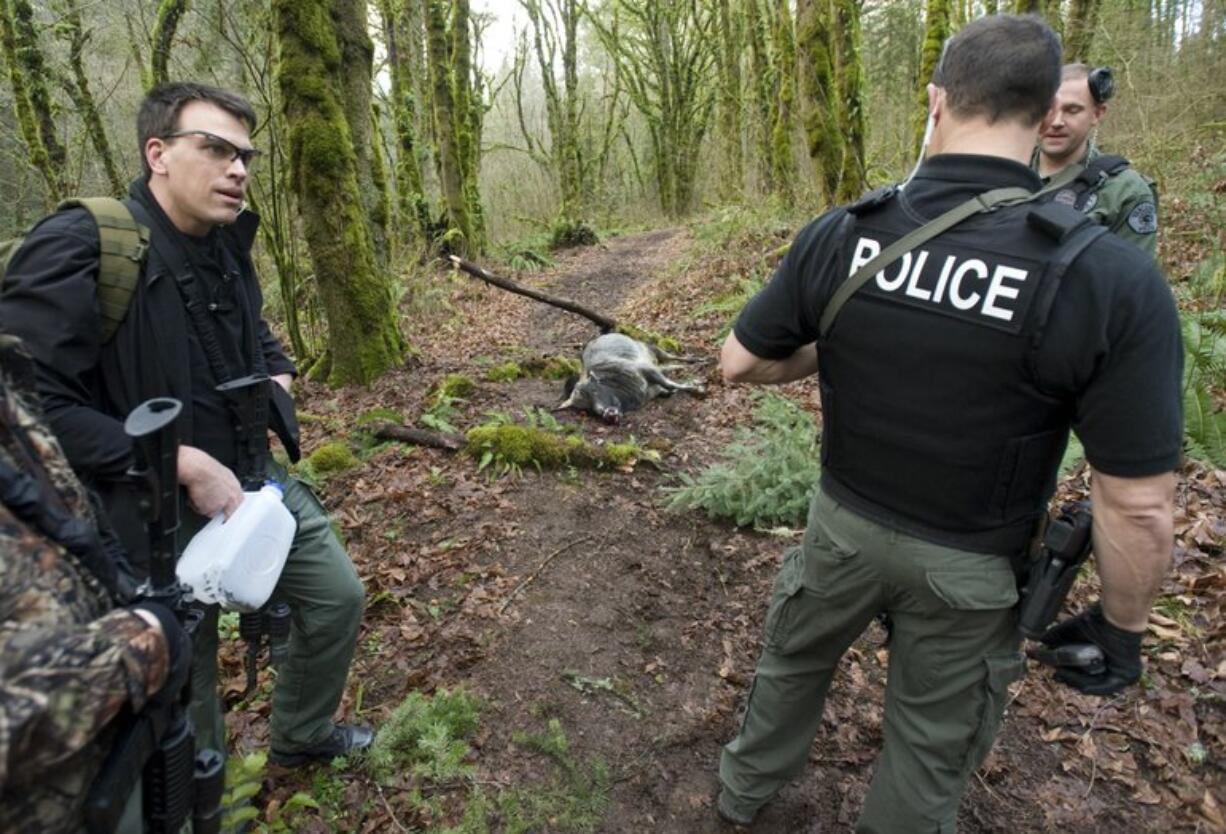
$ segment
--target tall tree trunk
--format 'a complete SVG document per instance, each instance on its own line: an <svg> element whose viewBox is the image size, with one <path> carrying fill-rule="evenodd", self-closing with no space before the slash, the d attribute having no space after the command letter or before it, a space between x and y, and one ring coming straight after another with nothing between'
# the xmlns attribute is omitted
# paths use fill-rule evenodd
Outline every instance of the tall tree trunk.
<svg viewBox="0 0 1226 834"><path fill-rule="evenodd" d="M580 10L577 0L548 0L543 4L538 0L519 0L528 16L532 29L532 43L543 88L551 143L550 160L559 184L563 225L571 226L583 220L585 187L584 166L580 145L578 105L578 22ZM523 129L527 130L522 117L522 91L517 87L517 105ZM555 77L560 52L562 75L560 88ZM522 83L522 68L516 84ZM532 149L531 136L526 139Z"/></svg>
<svg viewBox="0 0 1226 834"><path fill-rule="evenodd" d="M774 62L776 70L776 91L777 103L773 114L774 118L771 129L772 139L772 179L774 190L787 204L793 199L796 176L795 154L792 141L796 87L796 41L788 0L776 0L774 35Z"/></svg>
<svg viewBox="0 0 1226 834"><path fill-rule="evenodd" d="M1068 19L1065 28L1065 46L1064 59L1066 63L1088 62L1093 33L1096 27L1102 0L1072 0L1068 13Z"/></svg>
<svg viewBox="0 0 1226 834"><path fill-rule="evenodd" d="M454 129L456 133L463 192L473 236L470 242L470 251L481 251L484 247L484 220L478 181L480 162L480 101L474 90L474 75L470 27L471 23L469 0L451 0L452 12L450 24L451 46L450 74L454 98Z"/></svg>
<svg viewBox="0 0 1226 834"><path fill-rule="evenodd" d="M59 34L68 41L69 52L68 59L72 77L65 80L64 86L83 121L98 160L102 167L113 196L121 196L126 189L117 169L113 152L84 68L82 54L92 34L83 29L79 0L68 0Z"/></svg>
<svg viewBox="0 0 1226 834"><path fill-rule="evenodd" d="M860 0L836 0L835 16L840 98L839 119L843 141L843 163L840 187L836 199L840 202L848 202L859 198L866 186L865 157L865 125L863 101L863 70L860 53L861 40Z"/></svg>
<svg viewBox="0 0 1226 834"><path fill-rule="evenodd" d="M188 0L162 0L158 8L156 21L151 40L151 57L148 78L148 87L154 87L169 81L168 68L169 58L174 38L181 19L188 6Z"/></svg>
<svg viewBox="0 0 1226 834"><path fill-rule="evenodd" d="M833 9L830 0L798 0L798 32L799 74L802 86L801 102L802 118L810 156L814 163L826 205L832 204L837 200L843 173L844 140L838 116L839 96L837 89Z"/></svg>
<svg viewBox="0 0 1226 834"><path fill-rule="evenodd" d="M29 154L30 162L44 178L49 203L58 202L67 192L66 152L56 133L49 92L45 83L46 73L45 64L33 22L33 11L27 0L0 0L0 41L8 63L16 113Z"/></svg>
<svg viewBox="0 0 1226 834"><path fill-rule="evenodd" d="M368 383L401 361L404 349L389 283L378 267L359 189L357 160L343 103L347 91L336 78L345 61L335 22L354 13L345 4L365 5L361 0L272 0L280 51L278 78L291 143L291 169L306 237L328 323L328 351L326 360L311 369L312 375L325 377L330 384Z"/></svg>
<svg viewBox="0 0 1226 834"><path fill-rule="evenodd" d="M379 8L382 15L390 76L391 115L396 137L395 176L400 236L406 243L417 237L424 246L429 244L431 218L417 150L420 131L418 113L418 68L413 59L413 44L415 40L417 53L421 52L422 31L418 17L416 29L410 9L418 4L404 0L380 0Z"/></svg>
<svg viewBox="0 0 1226 834"><path fill-rule="evenodd" d="M465 191L460 144L457 135L457 112L453 94L447 25L442 0L427 0L426 30L428 59L433 92L432 102L441 186L447 207L450 228L447 234L447 246L451 251L474 253L478 248Z"/></svg>
<svg viewBox="0 0 1226 834"><path fill-rule="evenodd" d="M365 0L336 0L333 6L334 31L341 50L341 58L336 81L343 94L341 102L349 129L356 160L359 193L370 229L377 262L382 269L387 266L387 218L384 212L385 198L376 174L371 130L373 45L367 33L367 8Z"/></svg>
<svg viewBox="0 0 1226 834"><path fill-rule="evenodd" d="M944 43L951 33L950 18L950 0L926 0L925 13L925 25L918 82L917 101L919 105L916 123L915 146L917 151L922 143L928 111L927 85L933 81L933 76L939 63Z"/></svg>
<svg viewBox="0 0 1226 834"><path fill-rule="evenodd" d="M741 36L738 16L734 16L729 0L718 0L718 20L720 47L717 58L719 73L719 138L722 162L721 195L726 199L740 196L743 187L744 173L742 138L742 123Z"/></svg>
<svg viewBox="0 0 1226 834"><path fill-rule="evenodd" d="M773 148L771 129L775 101L773 73L767 47L766 24L759 4L761 0L744 0L753 80L753 98L756 110L755 127L753 137L757 145L758 173L760 185L764 190L771 190Z"/></svg>

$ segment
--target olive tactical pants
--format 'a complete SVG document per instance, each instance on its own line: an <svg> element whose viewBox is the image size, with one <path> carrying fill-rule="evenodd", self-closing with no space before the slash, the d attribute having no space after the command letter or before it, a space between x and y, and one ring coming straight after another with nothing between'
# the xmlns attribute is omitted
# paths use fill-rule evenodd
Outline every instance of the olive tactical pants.
<svg viewBox="0 0 1226 834"><path fill-rule="evenodd" d="M297 519L297 531L273 598L289 603L292 615L288 660L280 667L272 700L271 723L271 746L281 752L295 752L324 739L331 730L333 713L339 705L356 644L364 603L364 590L355 569L333 531L326 510L308 488L274 463L269 474L284 486L284 503ZM219 697L217 660L218 606L209 606L194 647L192 719L197 731L197 747L209 746L225 753L225 733ZM207 521L196 514L184 514L180 546Z"/></svg>
<svg viewBox="0 0 1226 834"><path fill-rule="evenodd" d="M859 516L819 490L811 505L804 546L789 553L777 579L765 623L764 644L739 735L723 749L720 772L726 806L750 816L803 769L820 723L825 697L839 659L877 614L888 613L893 623L884 718L884 746L856 830L865 834L944 834L955 831L957 809L967 780L988 754L1002 718L1010 684L1025 673L1013 608L1018 598L1013 574L1005 557L963 551L922 541Z"/></svg>

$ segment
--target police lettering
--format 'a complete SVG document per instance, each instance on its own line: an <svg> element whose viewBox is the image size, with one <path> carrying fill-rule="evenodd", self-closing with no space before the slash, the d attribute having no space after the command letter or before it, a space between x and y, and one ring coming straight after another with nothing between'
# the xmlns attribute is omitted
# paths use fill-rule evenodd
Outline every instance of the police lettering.
<svg viewBox="0 0 1226 834"><path fill-rule="evenodd" d="M907 303L923 302L978 316L1013 324L1023 305L1017 302L1031 274L1030 270L1003 263L990 263L982 258L961 256L957 254L935 255L928 250L921 249L909 252L877 274L867 287L894 296ZM882 247L877 240L861 236L855 244L849 274L853 274L879 254Z"/></svg>

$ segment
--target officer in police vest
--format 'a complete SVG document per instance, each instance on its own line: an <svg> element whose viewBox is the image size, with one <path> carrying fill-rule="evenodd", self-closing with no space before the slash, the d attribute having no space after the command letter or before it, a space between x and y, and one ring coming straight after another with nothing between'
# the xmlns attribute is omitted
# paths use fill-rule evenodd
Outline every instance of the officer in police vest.
<svg viewBox="0 0 1226 834"><path fill-rule="evenodd" d="M1054 118L1050 119L1041 135L1034 162L1045 183L1065 172L1074 179L1055 191L1053 199L1073 206L1117 234L1131 241L1150 254L1155 255L1158 226L1157 195L1153 182L1133 169L1124 157L1103 154L1094 142L1095 132L1107 113L1107 103L1115 91L1110 67L1095 68L1078 63L1064 66Z"/></svg>
<svg viewBox="0 0 1226 834"><path fill-rule="evenodd" d="M1088 693L1111 694L1140 679L1141 641L1151 604L1171 557L1174 475L1181 453L1181 344L1174 298L1152 259L1066 205L1033 201L1041 181L1027 163L1060 83L1061 44L1039 17L1002 15L973 20L951 39L929 90L930 152L905 187L881 190L849 207L833 209L801 230L772 280L744 309L721 352L726 380L779 385L820 372L823 423L822 472L802 546L786 556L765 617L764 644L741 728L722 754L718 811L725 819L742 825L803 769L820 723L824 699L842 654L879 614L893 621L881 752L856 831L916 834L953 831L964 785L992 748L1013 683L1026 673L1018 629L1016 573L1055 487L1056 471L1071 427L1077 428L1093 470L1094 546L1102 600L1044 635L1048 645L1095 644L1106 659L1101 672L1063 670L1059 679Z"/></svg>

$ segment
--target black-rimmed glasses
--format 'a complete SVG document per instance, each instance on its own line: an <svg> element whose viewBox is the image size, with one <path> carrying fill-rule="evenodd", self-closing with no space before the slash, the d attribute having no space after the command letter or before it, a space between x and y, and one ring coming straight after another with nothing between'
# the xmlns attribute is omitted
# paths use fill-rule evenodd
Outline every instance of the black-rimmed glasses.
<svg viewBox="0 0 1226 834"><path fill-rule="evenodd" d="M263 152L255 148L242 148L222 137L205 130L193 129L187 129L173 132L159 137L164 140L168 140L188 136L198 136L205 140L201 148L213 161L231 163L237 160L241 162L245 168L250 169L255 160L259 158Z"/></svg>

